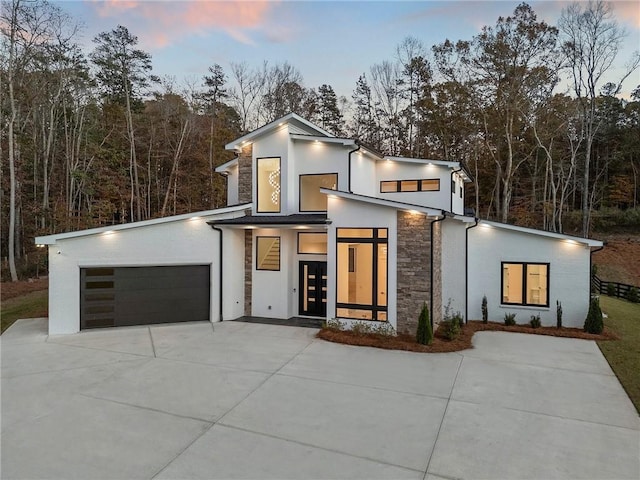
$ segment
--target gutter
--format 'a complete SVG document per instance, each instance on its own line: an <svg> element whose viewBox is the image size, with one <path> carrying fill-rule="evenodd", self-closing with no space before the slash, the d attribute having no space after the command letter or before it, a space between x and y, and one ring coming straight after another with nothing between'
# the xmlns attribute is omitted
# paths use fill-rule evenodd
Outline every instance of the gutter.
<svg viewBox="0 0 640 480"><path fill-rule="evenodd" d="M592 272L592 255L604 249L606 245L606 242L603 242L603 245L594 250L590 249L589 264L589 289L588 293L589 297L588 296L589 304L591 300L592 280L593 275ZM597 293L600 294L600 292Z"/></svg>
<svg viewBox="0 0 640 480"><path fill-rule="evenodd" d="M446 214L444 210L441 210L441 217L432 221L430 225L430 241L431 245L430 252L430 305L431 309L430 322L433 331L434 321L433 319L434 315L434 309L433 305L434 295L433 275L434 267L434 240L433 236L434 232L434 224L442 221L446 218Z"/></svg>
<svg viewBox="0 0 640 480"><path fill-rule="evenodd" d="M223 320L223 231L221 228L211 225L212 229L213 229L219 232L220 243L219 254L219 321L222 322Z"/></svg>
<svg viewBox="0 0 640 480"><path fill-rule="evenodd" d="M352 154L360 150L361 146L356 139L355 141L357 148L354 149L348 152L348 192L353 194L352 190L351 185L351 175L352 167L351 169L352 161Z"/></svg>
<svg viewBox="0 0 640 480"><path fill-rule="evenodd" d="M452 188L450 199L450 212L454 213L453 210L453 198L456 193ZM451 172L451 178L450 185L453 184L453 175L456 173L463 171L463 167L461 165L460 168ZM462 214L464 215L464 206L463 204Z"/></svg>
<svg viewBox="0 0 640 480"><path fill-rule="evenodd" d="M469 297L468 286L469 280L468 282L469 273L468 236L469 230L477 227L479 223L479 220L476 216L475 220L475 224L473 226L466 228L465 235L465 323L468 323Z"/></svg>

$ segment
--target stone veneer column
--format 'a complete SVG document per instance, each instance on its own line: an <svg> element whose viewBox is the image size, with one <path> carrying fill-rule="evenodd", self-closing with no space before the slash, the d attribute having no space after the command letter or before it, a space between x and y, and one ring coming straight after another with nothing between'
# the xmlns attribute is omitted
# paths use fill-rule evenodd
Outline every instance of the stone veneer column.
<svg viewBox="0 0 640 480"><path fill-rule="evenodd" d="M253 171L252 148L252 144L249 145L242 148L242 152L238 156L238 201L240 204L252 202L252 175Z"/></svg>
<svg viewBox="0 0 640 480"><path fill-rule="evenodd" d="M422 214L415 214L398 210L397 218L397 333L416 335L418 319L423 303L427 302L430 312L434 311L430 304L431 238L430 225L432 221Z"/></svg>
<svg viewBox="0 0 640 480"><path fill-rule="evenodd" d="M252 245L253 231L249 229L245 231L245 266L244 289L244 315L249 316L252 314L252 255L253 250Z"/></svg>

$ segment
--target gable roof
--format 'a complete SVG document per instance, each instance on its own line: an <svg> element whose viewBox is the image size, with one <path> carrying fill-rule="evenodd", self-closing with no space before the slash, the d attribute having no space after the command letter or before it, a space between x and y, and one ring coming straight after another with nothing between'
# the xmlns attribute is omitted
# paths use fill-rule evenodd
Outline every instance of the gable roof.
<svg viewBox="0 0 640 480"><path fill-rule="evenodd" d="M105 233L144 227L148 226L188 220L203 217L208 217L225 216L232 217L237 213L242 212L251 207L251 204L242 204L211 210L196 212L128 223L95 228L36 237L34 242L39 245L53 245L59 240L95 235Z"/></svg>
<svg viewBox="0 0 640 480"><path fill-rule="evenodd" d="M252 131L237 139L225 145L225 150L231 150L240 151L243 145L252 141L259 137L269 133L274 130L287 124L291 124L312 135L318 135L324 137L334 137L334 135L294 113L290 113L286 115ZM297 128L295 133L298 133Z"/></svg>

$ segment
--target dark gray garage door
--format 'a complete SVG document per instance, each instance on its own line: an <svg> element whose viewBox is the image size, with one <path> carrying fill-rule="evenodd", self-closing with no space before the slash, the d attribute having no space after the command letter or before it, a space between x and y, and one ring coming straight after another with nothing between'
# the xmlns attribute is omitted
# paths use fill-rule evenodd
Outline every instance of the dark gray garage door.
<svg viewBox="0 0 640 480"><path fill-rule="evenodd" d="M116 326L123 326L190 321L209 320L210 302L210 265L200 265L198 266L161 266L147 267L85 268L81 269L81 329Z"/></svg>

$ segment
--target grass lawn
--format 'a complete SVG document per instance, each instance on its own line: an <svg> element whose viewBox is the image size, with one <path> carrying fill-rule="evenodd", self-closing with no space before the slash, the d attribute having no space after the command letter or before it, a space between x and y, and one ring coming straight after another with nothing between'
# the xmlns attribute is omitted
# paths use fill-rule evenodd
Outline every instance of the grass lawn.
<svg viewBox="0 0 640 480"><path fill-rule="evenodd" d="M600 299L601 308L608 316L604 323L619 335L620 340L614 341L604 341L596 342L637 409L640 413L640 304L602 295Z"/></svg>
<svg viewBox="0 0 640 480"><path fill-rule="evenodd" d="M18 319L29 318L46 317L48 313L48 290L45 289L2 301L1 310L1 332L3 332Z"/></svg>

